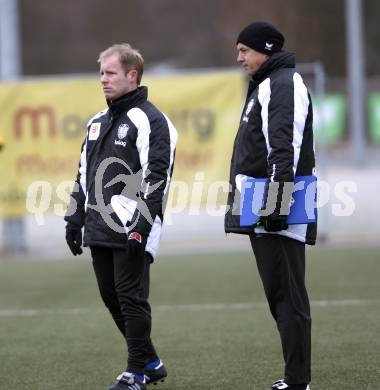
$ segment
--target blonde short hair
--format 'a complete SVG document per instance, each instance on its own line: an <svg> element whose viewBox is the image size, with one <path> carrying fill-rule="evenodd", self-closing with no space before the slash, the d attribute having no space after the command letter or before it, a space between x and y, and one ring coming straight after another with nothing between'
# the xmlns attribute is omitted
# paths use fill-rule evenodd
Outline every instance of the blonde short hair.
<svg viewBox="0 0 380 390"><path fill-rule="evenodd" d="M139 85L141 81L144 69L144 60L142 56L138 50L131 47L131 45L127 43L123 43L119 44L115 44L100 53L99 57L97 62L99 63L105 58L110 56L114 54L118 54L122 65L126 74L133 69L137 71L137 84Z"/></svg>

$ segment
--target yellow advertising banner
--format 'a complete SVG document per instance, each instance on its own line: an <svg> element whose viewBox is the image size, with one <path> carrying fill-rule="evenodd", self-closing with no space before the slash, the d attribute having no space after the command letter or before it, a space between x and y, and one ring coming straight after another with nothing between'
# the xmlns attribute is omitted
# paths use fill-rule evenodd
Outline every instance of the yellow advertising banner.
<svg viewBox="0 0 380 390"><path fill-rule="evenodd" d="M99 82L96 78L83 78L79 79L56 79L0 84L0 135L4 141L4 147L0 154L0 216L17 217L26 215L26 197L34 190L42 191L39 195L34 192L34 201L43 196L48 198L48 211L53 211L58 205L62 208L67 200L68 187L75 177L79 159L80 147L85 135L87 121L106 105ZM197 183L205 187L217 181L228 180L228 172L233 140L236 132L244 94L244 79L239 72L206 72L144 77L143 84L149 87L149 99L171 118L178 131L179 135L173 181L186 182L198 201L204 202Z"/></svg>

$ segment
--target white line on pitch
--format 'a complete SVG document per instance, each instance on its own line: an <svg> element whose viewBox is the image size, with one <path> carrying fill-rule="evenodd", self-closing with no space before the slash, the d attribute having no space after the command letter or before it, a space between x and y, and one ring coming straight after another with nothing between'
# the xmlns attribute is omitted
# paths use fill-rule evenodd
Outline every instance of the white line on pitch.
<svg viewBox="0 0 380 390"><path fill-rule="evenodd" d="M186 311L229 310L254 309L261 308L265 308L269 305L265 302L257 302L253 303L231 303L199 304L191 304L169 305L160 305L154 308L155 310L164 311L178 310L182 311ZM374 305L380 304L380 300L368 300L353 299L349 300L330 300L312 301L310 306L317 307L351 306Z"/></svg>
<svg viewBox="0 0 380 390"><path fill-rule="evenodd" d="M266 302L256 302L254 303L216 303L194 304L162 305L153 306L153 311L207 311L230 310L242 310L264 308L268 307ZM28 317L44 315L80 315L105 311L101 308L73 308L69 309L0 309L0 317ZM367 306L376 305L380 304L380 300L376 299L369 299L365 300L361 299L352 299L348 300L328 300L312 301L310 306L317 307L323 307Z"/></svg>

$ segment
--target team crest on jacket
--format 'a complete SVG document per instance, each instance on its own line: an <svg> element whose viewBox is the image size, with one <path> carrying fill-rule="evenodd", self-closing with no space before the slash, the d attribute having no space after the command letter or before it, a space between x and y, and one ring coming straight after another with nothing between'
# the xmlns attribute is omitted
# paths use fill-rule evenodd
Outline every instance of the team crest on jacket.
<svg viewBox="0 0 380 390"><path fill-rule="evenodd" d="M121 124L118 128L118 138L121 139L125 138L129 129L129 125L127 124Z"/></svg>
<svg viewBox="0 0 380 390"><path fill-rule="evenodd" d="M247 105L244 117L243 116L243 121L248 122L249 117L248 116L252 109L254 105L254 99L251 99Z"/></svg>
<svg viewBox="0 0 380 390"><path fill-rule="evenodd" d="M94 141L98 139L100 133L101 123L92 123L90 129L89 128L88 139L90 141Z"/></svg>

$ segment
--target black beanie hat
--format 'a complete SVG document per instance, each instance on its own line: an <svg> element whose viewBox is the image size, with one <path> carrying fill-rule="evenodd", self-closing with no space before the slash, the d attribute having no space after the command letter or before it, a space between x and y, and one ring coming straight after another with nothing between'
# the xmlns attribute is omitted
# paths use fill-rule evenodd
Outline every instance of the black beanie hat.
<svg viewBox="0 0 380 390"><path fill-rule="evenodd" d="M281 50L283 46L285 40L283 34L277 30L274 26L269 23L265 22L254 22L249 25L242 30L239 35L236 44L241 43L261 53L265 54L270 55Z"/></svg>

